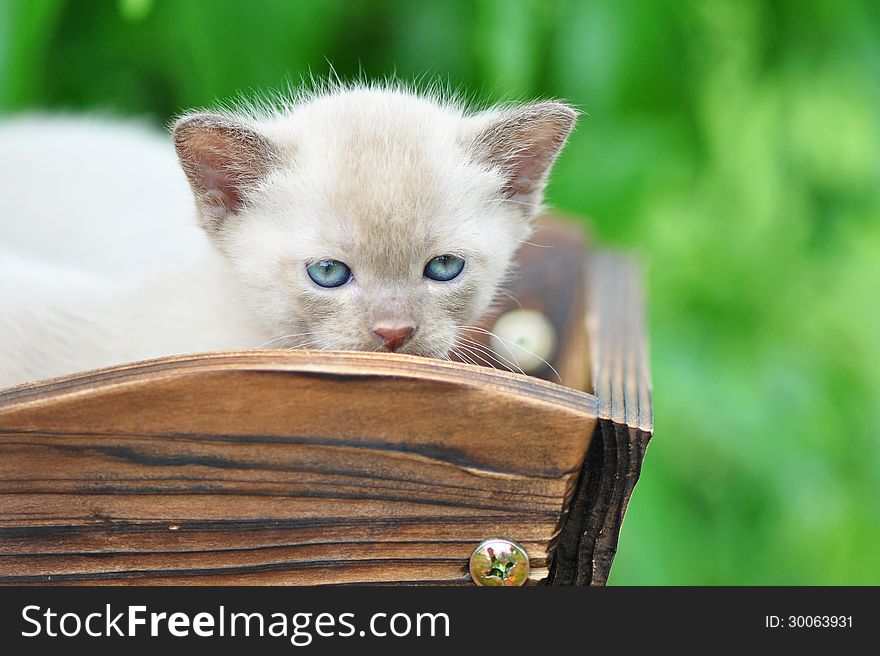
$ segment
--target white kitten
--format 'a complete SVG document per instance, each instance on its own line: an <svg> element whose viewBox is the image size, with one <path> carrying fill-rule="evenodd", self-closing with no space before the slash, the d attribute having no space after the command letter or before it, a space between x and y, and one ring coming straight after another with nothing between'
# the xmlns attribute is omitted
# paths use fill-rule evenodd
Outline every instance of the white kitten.
<svg viewBox="0 0 880 656"><path fill-rule="evenodd" d="M549 170L575 123L576 112L560 102L543 102L470 114L458 104L396 88L335 87L285 102L282 108L186 115L174 125L174 146L195 198L201 233L192 232L185 219L192 201L183 201L179 176L159 146L138 130L99 122L39 119L0 128L0 182L5 204L0 225L0 386L89 368L176 353L259 346L392 351L445 358L461 326L473 323L486 311L540 207Z"/></svg>

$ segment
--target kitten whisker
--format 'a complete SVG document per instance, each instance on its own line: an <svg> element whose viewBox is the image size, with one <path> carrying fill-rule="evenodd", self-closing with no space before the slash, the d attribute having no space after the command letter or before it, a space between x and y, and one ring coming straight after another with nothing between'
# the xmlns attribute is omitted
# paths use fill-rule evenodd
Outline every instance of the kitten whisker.
<svg viewBox="0 0 880 656"><path fill-rule="evenodd" d="M471 358L466 355L461 349L461 345L459 345L459 349L457 351L454 347L452 350L453 353L463 361L468 364L470 364L475 366L479 366L477 362L476 362Z"/></svg>
<svg viewBox="0 0 880 656"><path fill-rule="evenodd" d="M527 375L516 363L495 352L490 348L476 341L463 336L459 336L460 339L467 340L471 345L471 349L477 349L491 358L492 360L503 368L517 371L523 375Z"/></svg>
<svg viewBox="0 0 880 656"><path fill-rule="evenodd" d="M541 244L533 242L526 240L512 240L518 243L531 246L537 248L542 248L551 249L556 246L552 244Z"/></svg>
<svg viewBox="0 0 880 656"><path fill-rule="evenodd" d="M269 340L261 344L255 348L259 349L264 347L275 342L286 339L290 339L304 337L319 334L320 331L312 331L308 332L284 335Z"/></svg>
<svg viewBox="0 0 880 656"><path fill-rule="evenodd" d="M548 361L522 346L504 338L491 331L475 326L462 326L460 330L468 330L494 337L507 347L512 357L515 357L514 352L511 347L516 348L536 358L550 369L555 375L559 383L563 383L561 377L557 370Z"/></svg>
<svg viewBox="0 0 880 656"><path fill-rule="evenodd" d="M458 355L470 363L480 366L473 359L469 359L463 354L467 353L472 358L477 359L485 365L491 368L494 368L493 363L485 358L477 352L465 345L459 344L458 347Z"/></svg>
<svg viewBox="0 0 880 656"><path fill-rule="evenodd" d="M289 350L308 349L318 346L320 344L320 340L316 339L303 342L299 343L289 347L285 347Z"/></svg>
<svg viewBox="0 0 880 656"><path fill-rule="evenodd" d="M523 309L523 307L519 300L510 292L502 287L498 288L497 293L506 297L520 309Z"/></svg>

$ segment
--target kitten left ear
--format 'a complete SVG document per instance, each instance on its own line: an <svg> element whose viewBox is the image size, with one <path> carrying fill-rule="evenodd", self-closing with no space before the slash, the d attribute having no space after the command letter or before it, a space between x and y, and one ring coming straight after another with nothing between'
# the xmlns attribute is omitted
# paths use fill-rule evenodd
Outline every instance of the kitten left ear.
<svg viewBox="0 0 880 656"><path fill-rule="evenodd" d="M482 123L473 139L471 148L477 159L504 172L505 180L502 192L505 197L523 204L530 216L537 212L541 203L549 172L574 127L578 114L577 110L563 103L554 101L542 101L491 113L488 117L478 116L473 119Z"/></svg>
<svg viewBox="0 0 880 656"><path fill-rule="evenodd" d="M268 140L253 129L227 116L211 113L198 113L181 118L173 125L173 139L179 160L196 198L204 227L214 229L218 228L225 218L238 213L246 204L248 192L267 175L277 157L276 150Z"/></svg>

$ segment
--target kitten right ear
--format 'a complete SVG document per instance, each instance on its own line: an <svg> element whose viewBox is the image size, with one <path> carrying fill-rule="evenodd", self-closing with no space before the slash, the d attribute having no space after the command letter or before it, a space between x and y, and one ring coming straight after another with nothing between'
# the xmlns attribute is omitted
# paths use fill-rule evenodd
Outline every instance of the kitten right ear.
<svg viewBox="0 0 880 656"><path fill-rule="evenodd" d="M562 149L577 120L578 111L565 103L554 101L540 101L503 110L494 110L471 118L467 123L470 130L476 129L476 134L469 134L472 152L478 160L503 172L504 177L503 196L520 204L528 215L534 215L542 203L544 190L551 167Z"/></svg>
<svg viewBox="0 0 880 656"><path fill-rule="evenodd" d="M268 140L251 128L227 116L211 113L197 113L180 118L173 126L173 140L179 160L196 198L204 228L217 229L227 217L238 213L246 204L248 192L267 175L277 158L276 150Z"/></svg>

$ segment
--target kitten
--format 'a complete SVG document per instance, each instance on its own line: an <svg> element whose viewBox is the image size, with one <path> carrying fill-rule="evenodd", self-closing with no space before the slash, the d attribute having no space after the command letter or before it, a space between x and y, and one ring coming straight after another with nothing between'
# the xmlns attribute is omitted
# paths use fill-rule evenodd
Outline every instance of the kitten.
<svg viewBox="0 0 880 656"><path fill-rule="evenodd" d="M137 181L141 193L106 209L98 205L90 220L101 234L137 215L143 224L130 232L139 236L121 247L136 248L140 262L155 248L159 260L168 261L167 240L182 239L187 245L187 262L174 266L143 266L139 274L126 264L102 265L102 256L71 235L69 248L91 262L89 266L40 262L39 255L0 245L0 386L122 362L177 353L236 348L270 347L386 351L442 358L452 349L460 327L474 323L487 310L519 246L529 235L541 205L549 170L575 124L576 112L564 103L548 101L468 113L461 104L397 87L339 86L303 95L278 107L186 114L173 125L173 145L193 195L203 241L167 225L187 212L178 192L164 196L171 183L165 179L143 179L136 159L98 179L77 176L89 152L76 152L66 168L65 187L92 189L90 199L100 198L104 185L121 190ZM130 211L143 203L160 208L152 231L144 211ZM0 241L8 228L15 215L0 219ZM93 122L95 140L102 140L100 122ZM40 177L39 166L28 173Z"/></svg>

